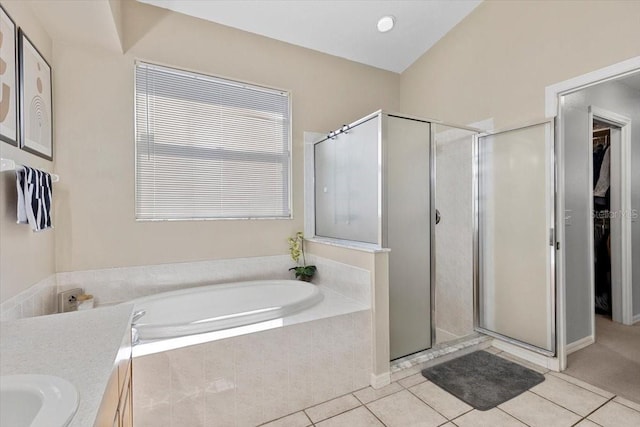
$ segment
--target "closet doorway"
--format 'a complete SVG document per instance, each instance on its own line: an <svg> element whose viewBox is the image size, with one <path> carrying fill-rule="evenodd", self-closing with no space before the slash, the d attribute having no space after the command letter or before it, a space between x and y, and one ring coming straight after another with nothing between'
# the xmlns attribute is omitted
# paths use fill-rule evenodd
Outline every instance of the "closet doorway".
<svg viewBox="0 0 640 427"><path fill-rule="evenodd" d="M592 315L603 316L619 323L632 325L631 240L630 220L632 216L630 186L630 148L629 131L630 119L617 113L599 108L595 106L589 106L589 122L591 127L592 157L590 164L590 181L593 189L590 195L592 250L590 258L592 263L591 283L593 310ZM592 321L593 332L597 340L596 317Z"/></svg>
<svg viewBox="0 0 640 427"><path fill-rule="evenodd" d="M563 153L561 161L564 240L560 248L564 257L564 334L566 363L560 364L567 374L631 400L640 402L640 360L632 356L640 352L639 298L640 294L640 230L637 215L640 208L640 181L639 177L640 149L636 135L640 135L640 71L565 93L560 98L559 125Z"/></svg>
<svg viewBox="0 0 640 427"><path fill-rule="evenodd" d="M596 315L612 318L612 282L613 278L611 244L612 235L611 230L611 182L611 144L612 136L616 136L616 144L619 144L619 128L613 128L606 123L594 118L592 124L593 159L591 171L593 186L593 248L593 256L594 264L593 268L594 310Z"/></svg>

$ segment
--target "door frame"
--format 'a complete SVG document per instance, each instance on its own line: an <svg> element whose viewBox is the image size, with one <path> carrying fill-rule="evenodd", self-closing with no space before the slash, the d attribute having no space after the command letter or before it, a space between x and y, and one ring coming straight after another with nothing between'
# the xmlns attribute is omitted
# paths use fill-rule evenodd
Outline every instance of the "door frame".
<svg viewBox="0 0 640 427"><path fill-rule="evenodd" d="M566 369L567 354L566 331L566 255L564 247L565 235L565 203L564 154L563 121L559 107L562 96L594 85L603 82L627 75L640 70L640 55L627 60L569 79L545 87L545 114L547 118L556 118L556 178L556 221L557 243L556 270L557 296L556 301L557 323L557 354L560 370Z"/></svg>
<svg viewBox="0 0 640 427"><path fill-rule="evenodd" d="M473 149L474 169L474 207L474 330L502 341L517 348L528 350L531 358L538 354L548 358L553 358L557 353L557 312L553 309L557 304L556 297L557 293L556 268L556 233L555 226L557 214L555 191L557 187L557 173L555 153L555 119L551 118L541 121L528 122L513 127L485 132L474 135ZM480 296L480 290L483 275L481 259L480 201L482 195L480 189L480 164L481 160L480 145L480 139L486 137L533 127L541 125L545 126L545 163L549 168L545 175L545 197L549 206L546 213L546 224L548 228L546 300L547 300L547 312L551 315L547 345L549 349L540 347L483 327L481 323L482 302Z"/></svg>
<svg viewBox="0 0 640 427"><path fill-rule="evenodd" d="M611 145L611 160L612 164L610 170L612 177L610 181L611 195L611 205L610 212L620 212L620 222L616 226L616 234L611 224L611 251L612 293L611 297L612 309L612 317L614 321L628 325L633 324L632 273L632 265L631 252L632 248L631 229L631 126L632 122L629 117L592 105L589 108L589 116L590 134L592 134L592 127L594 119L611 125L620 129L620 142ZM590 266L590 289L591 295L595 295L595 251L593 246L594 224L593 220L589 222L590 242L589 252ZM591 298L590 314L592 335L595 342L595 300ZM592 185L588 185L590 214L593 210L593 190ZM589 169L590 177L588 184L593 182L593 169L592 156L589 156L591 165ZM617 176L616 180L612 179L614 172ZM591 144L587 144L591 151Z"/></svg>

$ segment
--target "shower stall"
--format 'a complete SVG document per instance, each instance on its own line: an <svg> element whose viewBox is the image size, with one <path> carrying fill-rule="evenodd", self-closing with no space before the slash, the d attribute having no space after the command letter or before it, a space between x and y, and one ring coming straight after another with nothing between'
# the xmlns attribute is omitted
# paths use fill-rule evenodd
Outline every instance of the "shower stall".
<svg viewBox="0 0 640 427"><path fill-rule="evenodd" d="M463 338L478 331L548 353L554 350L553 297L549 281L547 229L551 215L546 213L546 178L549 166L545 157L548 125L501 133L482 134L476 129L379 111L316 139L313 145L313 189L313 228L313 236L389 249L389 327L391 360L400 359L449 341ZM532 218L533 227L523 227L517 217ZM516 185L523 193L515 196L509 185ZM517 260L526 255L527 266ZM523 272L539 276L522 277ZM534 319L536 324L527 324L527 319Z"/></svg>
<svg viewBox="0 0 640 427"><path fill-rule="evenodd" d="M389 257L390 343L391 359L396 359L431 348L434 343L473 332L472 202L472 166L471 150L474 131L436 124L431 121L379 111L331 133L314 144L314 168L315 236L359 242L391 250ZM468 148L465 171L457 152L449 160L453 163L441 172L449 186L440 197L432 185L436 174L435 151L440 140L445 141L447 153L457 150L460 143ZM442 236L443 269L449 273L438 277L440 256L435 245ZM455 170L463 173L467 182L463 185L457 183ZM462 223L467 234L461 238L458 228ZM437 198L441 198L442 208L436 212ZM441 287L430 285L447 278ZM464 258L456 258L459 252L464 252ZM438 239L431 238L437 233Z"/></svg>

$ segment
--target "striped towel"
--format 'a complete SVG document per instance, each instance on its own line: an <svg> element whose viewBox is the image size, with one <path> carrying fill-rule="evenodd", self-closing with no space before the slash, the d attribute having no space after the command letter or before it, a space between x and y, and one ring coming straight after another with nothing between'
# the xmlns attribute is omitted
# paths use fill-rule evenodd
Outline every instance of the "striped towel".
<svg viewBox="0 0 640 427"><path fill-rule="evenodd" d="M53 228L51 221L52 193L52 182L51 175L43 171L24 166L24 170L16 170L16 182L18 199L17 202L17 223L22 224L30 224L33 231L41 231L49 228Z"/></svg>

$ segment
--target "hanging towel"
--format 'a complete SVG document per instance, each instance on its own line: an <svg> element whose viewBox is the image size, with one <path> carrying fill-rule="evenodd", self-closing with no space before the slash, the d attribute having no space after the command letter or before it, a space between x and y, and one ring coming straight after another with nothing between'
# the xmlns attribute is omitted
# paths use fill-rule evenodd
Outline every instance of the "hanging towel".
<svg viewBox="0 0 640 427"><path fill-rule="evenodd" d="M17 223L22 224L28 223L34 231L41 231L49 228L53 228L51 221L52 191L52 184L51 175L45 172L39 170L24 166L22 170L16 170L16 182L18 199L17 202Z"/></svg>
<svg viewBox="0 0 640 427"><path fill-rule="evenodd" d="M603 158L598 180L594 190L594 197L605 197L610 185L610 146L606 151Z"/></svg>

